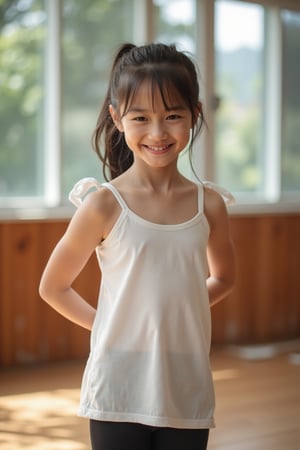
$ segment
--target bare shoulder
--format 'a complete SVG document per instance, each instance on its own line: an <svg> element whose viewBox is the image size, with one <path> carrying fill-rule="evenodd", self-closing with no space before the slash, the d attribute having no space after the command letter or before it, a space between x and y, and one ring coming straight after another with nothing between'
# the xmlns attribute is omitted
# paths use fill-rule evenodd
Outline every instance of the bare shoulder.
<svg viewBox="0 0 300 450"><path fill-rule="evenodd" d="M104 239L110 231L120 212L120 206L112 193L107 189L101 188L88 194L81 205L76 212L72 220L76 224L82 224L87 231L98 230L100 234L101 239Z"/></svg>
<svg viewBox="0 0 300 450"><path fill-rule="evenodd" d="M85 199L81 206L89 210L93 213L102 217L107 217L111 214L114 214L115 211L119 210L119 205L114 196L110 190L103 187L95 191L90 193Z"/></svg>
<svg viewBox="0 0 300 450"><path fill-rule="evenodd" d="M221 195L216 191L210 187L204 186L204 211L211 228L215 226L217 222L223 221L227 221L228 217L227 210L225 203Z"/></svg>

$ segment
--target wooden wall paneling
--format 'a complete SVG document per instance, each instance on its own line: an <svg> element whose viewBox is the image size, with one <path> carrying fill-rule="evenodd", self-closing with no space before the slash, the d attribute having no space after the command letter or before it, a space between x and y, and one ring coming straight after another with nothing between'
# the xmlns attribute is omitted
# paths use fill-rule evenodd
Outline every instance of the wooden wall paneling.
<svg viewBox="0 0 300 450"><path fill-rule="evenodd" d="M300 337L300 275L299 270L300 248L300 214L271 216L234 216L230 218L233 238L236 251L237 276L234 290L224 301L212 308L212 335L213 343L254 343ZM89 332L80 328L63 318L38 296L38 286L42 272L54 247L63 234L68 224L67 219L55 221L25 221L0 223L0 341L0 365L5 366L41 361L52 361L87 357L89 349ZM98 294L100 274L94 253L86 267L74 283L74 287L92 304L96 306Z"/></svg>
<svg viewBox="0 0 300 450"><path fill-rule="evenodd" d="M10 329L5 331L4 351L3 360L5 365L34 362L37 356L37 329L35 325L38 319L37 308L38 295L35 289L37 281L37 267L38 259L37 236L37 225L33 225L17 223L4 223L2 227L3 251L3 257L5 261L4 280L5 286L2 301L5 311L6 318L5 320Z"/></svg>
<svg viewBox="0 0 300 450"><path fill-rule="evenodd" d="M226 340L230 342L248 342L251 338L255 316L253 308L253 304L256 293L255 289L257 276L257 258L258 250L255 238L258 232L259 222L255 217L245 223L242 218L234 218L232 221L232 233L236 257L236 282L235 287L230 297L230 302L228 302L228 320L226 334Z"/></svg>
<svg viewBox="0 0 300 450"><path fill-rule="evenodd" d="M39 321L39 299L36 287L38 283L38 256L39 252L38 243L38 223L28 223L24 224L16 223L13 227L14 231L13 240L13 267L12 265L13 283L12 299L15 303L15 322L16 342L17 346L16 351L16 362L32 363L38 360L38 339L36 323Z"/></svg>
<svg viewBox="0 0 300 450"><path fill-rule="evenodd" d="M227 318L224 342L237 342L241 343L250 341L252 336L255 319L255 311L253 307L256 295L256 288L258 272L258 267L257 263L258 255L258 247L256 238L259 230L259 220L255 217L245 222L241 217L235 217L231 219L231 226L236 258L236 278L234 290L230 295L227 304Z"/></svg>
<svg viewBox="0 0 300 450"><path fill-rule="evenodd" d="M255 320L253 332L253 337L260 342L267 341L269 333L270 322L274 318L269 314L272 309L272 292L271 288L272 282L272 276L273 258L276 257L274 250L271 224L268 218L260 218L260 227L259 232L256 238L258 241L258 253L257 257L258 273L256 288L256 295L254 300L255 316Z"/></svg>
<svg viewBox="0 0 300 450"><path fill-rule="evenodd" d="M300 293L298 280L299 274L300 243L298 238L300 225L299 216L286 216L240 217L236 216L230 218L232 233L236 255L236 282L233 292L222 302L214 307L212 311L213 327L213 343L240 343L263 342L276 339L295 338L299 329L299 323Z"/></svg>
<svg viewBox="0 0 300 450"><path fill-rule="evenodd" d="M271 271L270 283L271 301L270 303L271 307L269 312L270 322L270 331L275 340L280 340L289 334L288 314L286 314L289 305L288 304L286 296L287 284L287 273L289 269L288 252L288 227L289 217L282 216L273 219L271 226L272 246L272 252L270 260L270 266L269 271Z"/></svg>
<svg viewBox="0 0 300 450"><path fill-rule="evenodd" d="M287 231L287 266L285 272L287 278L286 282L285 303L287 312L283 312L286 316L289 328L288 337L300 337L300 217L295 215L288 218Z"/></svg>
<svg viewBox="0 0 300 450"><path fill-rule="evenodd" d="M13 332L13 319L14 315L13 310L13 305L10 299L9 285L10 283L11 259L11 253L9 235L9 230L6 224L1 224L0 229L0 258L1 264L0 277L1 285L0 294L0 359L1 357L0 365L8 366L14 363L15 336Z"/></svg>
<svg viewBox="0 0 300 450"><path fill-rule="evenodd" d="M287 310L286 297L285 293L286 289L287 272L289 269L289 262L287 256L287 238L288 230L286 225L287 220L284 216L272 217L266 217L260 219L261 223L261 229L258 237L260 244L260 272L257 287L256 308L257 310L254 334L254 338L259 341L266 341L274 339L278 340L284 338L288 334L287 324L285 321Z"/></svg>

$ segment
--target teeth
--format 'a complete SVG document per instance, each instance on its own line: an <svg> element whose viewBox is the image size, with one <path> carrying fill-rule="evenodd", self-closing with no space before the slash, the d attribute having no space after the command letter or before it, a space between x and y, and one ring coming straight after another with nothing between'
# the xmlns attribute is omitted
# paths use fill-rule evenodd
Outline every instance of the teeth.
<svg viewBox="0 0 300 450"><path fill-rule="evenodd" d="M150 145L147 146L150 150L155 151L160 151L164 150L168 148L168 145L157 147L158 146L153 147L155 146L148 146Z"/></svg>

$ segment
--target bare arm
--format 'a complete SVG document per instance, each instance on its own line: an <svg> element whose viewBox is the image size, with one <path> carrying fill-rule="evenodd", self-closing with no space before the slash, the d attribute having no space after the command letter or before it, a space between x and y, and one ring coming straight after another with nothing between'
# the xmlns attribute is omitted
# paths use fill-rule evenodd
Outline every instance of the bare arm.
<svg viewBox="0 0 300 450"><path fill-rule="evenodd" d="M228 216L225 204L220 195L208 187L205 191L205 213L210 225L210 234L207 251L210 275L207 281L208 290L211 307L222 300L230 292L233 287L234 279L234 251L230 233Z"/></svg>
<svg viewBox="0 0 300 450"><path fill-rule="evenodd" d="M71 287L73 282L84 267L97 245L99 244L106 233L107 222L106 217L109 208L102 206L103 202L107 196L107 191L102 193L98 192L89 195L88 197L76 212L70 223L66 232L55 248L47 264L41 279L39 291L42 298L57 311L65 317L75 323L87 329L91 330L95 315L96 310L87 302Z"/></svg>

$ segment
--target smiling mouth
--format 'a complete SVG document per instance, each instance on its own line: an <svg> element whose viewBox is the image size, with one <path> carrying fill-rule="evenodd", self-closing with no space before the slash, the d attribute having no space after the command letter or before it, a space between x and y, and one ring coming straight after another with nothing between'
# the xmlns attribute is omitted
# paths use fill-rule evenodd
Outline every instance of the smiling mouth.
<svg viewBox="0 0 300 450"><path fill-rule="evenodd" d="M145 148L150 151L156 153L162 153L168 150L172 145L173 144L167 144L169 145L158 146L144 145Z"/></svg>

